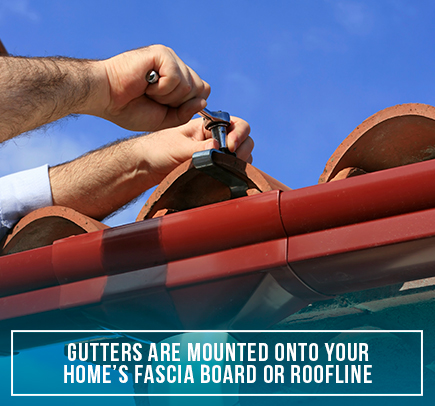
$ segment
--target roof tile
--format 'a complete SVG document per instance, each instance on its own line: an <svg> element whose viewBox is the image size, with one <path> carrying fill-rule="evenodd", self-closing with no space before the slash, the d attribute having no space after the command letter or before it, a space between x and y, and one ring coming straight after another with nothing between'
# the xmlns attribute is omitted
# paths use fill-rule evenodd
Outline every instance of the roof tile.
<svg viewBox="0 0 435 406"><path fill-rule="evenodd" d="M342 178L345 174L339 172L347 168L358 168L365 172L372 172L423 161L434 158L435 154L435 107L429 105L414 103L398 105L383 110L371 116L356 128L338 147L326 164L324 171L318 182L323 183Z"/></svg>

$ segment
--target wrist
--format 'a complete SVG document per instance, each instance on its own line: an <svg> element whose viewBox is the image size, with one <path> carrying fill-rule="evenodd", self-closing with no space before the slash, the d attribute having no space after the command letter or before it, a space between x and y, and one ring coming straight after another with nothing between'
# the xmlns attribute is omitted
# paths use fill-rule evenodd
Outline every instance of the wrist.
<svg viewBox="0 0 435 406"><path fill-rule="evenodd" d="M81 114L92 115L102 117L110 99L110 92L105 65L105 61L99 61L95 60L93 61L89 61L85 72L83 72L83 77L79 79L87 85L88 91L86 97L83 98L81 102L77 104L76 109L72 114Z"/></svg>
<svg viewBox="0 0 435 406"><path fill-rule="evenodd" d="M106 147L92 152L73 161L51 168L49 172L54 205L67 206L98 220L104 218L137 197L149 188L146 166L136 151L139 147L136 137L125 141L115 143Z"/></svg>
<svg viewBox="0 0 435 406"><path fill-rule="evenodd" d="M152 139L155 133L148 134L134 137L127 141L128 149L128 160L129 166L128 171L133 174L135 179L134 183L140 185L144 192L145 191L157 185L161 180L152 165L153 157L149 155L152 151L156 152L153 148L152 143Z"/></svg>
<svg viewBox="0 0 435 406"><path fill-rule="evenodd" d="M135 165L135 171L141 185L147 190L161 183L168 174L178 166L190 158L193 152L190 147L194 148L195 142L185 137L181 133L180 127L176 129L168 129L155 132L132 139L131 149L130 162Z"/></svg>

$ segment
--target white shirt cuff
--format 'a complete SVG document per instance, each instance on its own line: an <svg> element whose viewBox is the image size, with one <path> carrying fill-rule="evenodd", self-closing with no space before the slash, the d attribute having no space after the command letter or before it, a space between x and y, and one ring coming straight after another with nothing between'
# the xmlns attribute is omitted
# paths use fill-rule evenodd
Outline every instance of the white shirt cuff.
<svg viewBox="0 0 435 406"><path fill-rule="evenodd" d="M37 168L16 173L0 178L0 237L8 230L3 230L5 227L11 229L19 219L36 209L53 205L51 189L48 171L48 164Z"/></svg>

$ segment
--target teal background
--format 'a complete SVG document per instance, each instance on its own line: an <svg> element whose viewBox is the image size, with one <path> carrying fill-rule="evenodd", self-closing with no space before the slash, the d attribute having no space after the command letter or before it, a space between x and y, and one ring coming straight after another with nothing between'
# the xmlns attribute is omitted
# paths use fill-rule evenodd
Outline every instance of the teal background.
<svg viewBox="0 0 435 406"><path fill-rule="evenodd" d="M196 333L176 334L163 340L164 343L180 343L180 362L168 361L152 361L153 368L157 365L180 365L184 367L188 363L193 365L195 384L178 384L158 383L135 386L135 393L170 394L209 394L222 393L235 395L231 397L212 397L208 398L192 397L147 397L142 400L156 406L185 405L198 405L206 403L212 406L243 404L249 399L237 394L288 394L292 397L273 397L275 403L282 404L289 402L309 402L313 398L296 396L300 394L314 395L319 394L419 394L421 385L421 342L419 333L375 332L364 331L350 332L295 332L274 331L265 333ZM318 343L319 357L316 361L303 360L295 363L302 365L329 365L323 343L367 343L369 360L360 364L372 364L371 375L372 384L290 384L289 373L290 362L274 360L275 343ZM132 376L127 383L120 385L116 371L111 372L112 384L63 384L63 369L65 364L88 365L80 361L70 362L64 354L64 345L60 344L37 350L26 351L14 356L14 393L23 394L73 394L133 394ZM193 363L187 361L187 345L189 343L215 343L238 342L267 343L269 351L267 361L248 361L247 346L243 353L244 365L254 365L257 370L257 383L225 384L215 383L199 384L199 365L203 363L210 365L226 365L226 362L206 361ZM262 372L264 365L284 365L286 379L284 383L264 383ZM74 400L86 404L97 399L120 404L131 402L132 398L99 398L81 397ZM147 348L144 344L143 358L139 365L147 365ZM359 364L355 361L334 361L330 364ZM426 365L424 369L424 380L433 373ZM21 333L17 332L13 334L26 334L30 341L33 335L46 333ZM257 396L255 402L262 404L269 398L261 398ZM38 350L41 357L44 352L50 363L38 357ZM57 398L44 397L39 399L49 402ZM16 405L27 399L16 397ZM422 398L412 397L413 401L419 402ZM149 333L150 341L153 341L153 334ZM228 362L233 366L241 362ZM72 397L63 399L74 402ZM112 363L108 359L104 364Z"/></svg>

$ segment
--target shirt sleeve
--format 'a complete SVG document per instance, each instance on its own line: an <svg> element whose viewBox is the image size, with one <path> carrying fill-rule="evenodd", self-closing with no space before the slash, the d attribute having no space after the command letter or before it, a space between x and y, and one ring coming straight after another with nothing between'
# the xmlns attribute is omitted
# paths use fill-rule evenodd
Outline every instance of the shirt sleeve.
<svg viewBox="0 0 435 406"><path fill-rule="evenodd" d="M25 215L36 209L53 205L51 189L48 171L48 164L37 168L16 173L0 178L0 239Z"/></svg>

